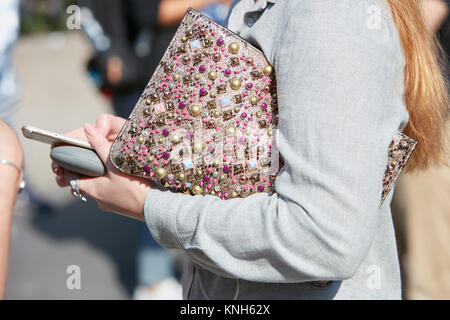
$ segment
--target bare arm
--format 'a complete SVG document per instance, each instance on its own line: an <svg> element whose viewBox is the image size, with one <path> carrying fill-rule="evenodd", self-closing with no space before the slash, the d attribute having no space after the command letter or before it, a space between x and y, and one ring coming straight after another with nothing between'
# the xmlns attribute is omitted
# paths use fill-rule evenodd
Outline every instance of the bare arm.
<svg viewBox="0 0 450 320"><path fill-rule="evenodd" d="M16 200L17 190L16 186L18 185L19 177L19 172L14 167L3 165L0 168L0 200L1 198L0 205L0 299L3 298L5 289L7 273L10 238L10 233L12 218L12 214L14 206Z"/></svg>
<svg viewBox="0 0 450 320"><path fill-rule="evenodd" d="M18 185L22 175L17 168L7 164L0 164L0 299L3 299L6 283L7 271L11 224L14 206L17 197ZM13 130L9 127L0 119L0 159L8 160L23 168L22 151L20 144Z"/></svg>

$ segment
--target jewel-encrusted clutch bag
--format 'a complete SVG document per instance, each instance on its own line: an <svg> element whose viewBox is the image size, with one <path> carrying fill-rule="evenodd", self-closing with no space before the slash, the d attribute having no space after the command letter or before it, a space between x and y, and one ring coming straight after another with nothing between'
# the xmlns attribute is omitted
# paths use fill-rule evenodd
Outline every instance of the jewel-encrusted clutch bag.
<svg viewBox="0 0 450 320"><path fill-rule="evenodd" d="M130 116L111 147L110 158L115 167L122 172L157 181L168 188L192 194L210 194L225 199L244 197L259 192L272 192L275 178L284 161L278 158L277 148L273 138L278 121L278 116L275 75L272 68L262 52L234 33L192 9L188 9L174 37ZM390 146L388 166L383 184L382 202L392 187L415 146L415 141L398 132Z"/></svg>
<svg viewBox="0 0 450 320"><path fill-rule="evenodd" d="M382 204L392 189L399 176L401 172L405 166L417 145L417 141L414 140L401 132L397 131L389 147L388 154L388 162L383 179L383 183L381 203Z"/></svg>

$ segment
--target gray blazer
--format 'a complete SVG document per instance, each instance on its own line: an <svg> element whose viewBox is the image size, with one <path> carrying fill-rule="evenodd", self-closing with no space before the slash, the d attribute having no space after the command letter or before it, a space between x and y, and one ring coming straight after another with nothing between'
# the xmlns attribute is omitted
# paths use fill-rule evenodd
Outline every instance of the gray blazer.
<svg viewBox="0 0 450 320"><path fill-rule="evenodd" d="M243 0L234 7L229 19L229 28L261 48L276 69L280 121L276 140L286 165L276 178L276 194L256 194L243 199L221 200L213 196L191 196L155 189L148 193L145 206L146 221L153 236L163 247L183 249L189 257L183 277L184 299L398 299L402 297L396 243L390 208L392 192L380 208L382 180L387 161L389 143L397 130L402 130L408 121L408 113L404 104L404 56L389 6L385 0L258 0ZM334 280L331 285L324 287L312 286L310 281Z"/></svg>

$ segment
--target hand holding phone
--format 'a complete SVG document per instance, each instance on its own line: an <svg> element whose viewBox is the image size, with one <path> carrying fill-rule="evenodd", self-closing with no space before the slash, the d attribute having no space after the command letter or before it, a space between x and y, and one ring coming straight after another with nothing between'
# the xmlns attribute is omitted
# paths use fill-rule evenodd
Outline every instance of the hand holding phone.
<svg viewBox="0 0 450 320"><path fill-rule="evenodd" d="M103 176L106 172L106 168L90 144L86 141L77 139L52 132L29 126L23 126L22 131L24 136L30 139L53 145L50 155L53 161L65 169L77 173L81 175L94 177Z"/></svg>

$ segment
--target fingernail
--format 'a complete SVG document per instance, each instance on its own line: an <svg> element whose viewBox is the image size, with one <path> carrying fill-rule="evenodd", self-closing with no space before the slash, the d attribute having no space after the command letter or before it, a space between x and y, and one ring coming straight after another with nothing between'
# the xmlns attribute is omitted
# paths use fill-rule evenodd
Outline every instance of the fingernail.
<svg viewBox="0 0 450 320"><path fill-rule="evenodd" d="M84 129L86 134L92 137L96 135L96 131L94 126L88 123L84 125Z"/></svg>

